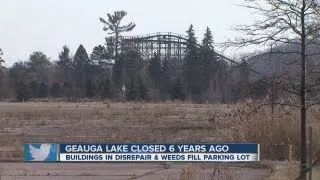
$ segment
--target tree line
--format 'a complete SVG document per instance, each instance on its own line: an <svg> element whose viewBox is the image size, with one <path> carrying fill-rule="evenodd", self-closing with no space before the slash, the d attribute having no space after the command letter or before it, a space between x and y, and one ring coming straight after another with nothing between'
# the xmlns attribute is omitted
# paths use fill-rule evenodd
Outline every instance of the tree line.
<svg viewBox="0 0 320 180"><path fill-rule="evenodd" d="M140 53L134 49L120 50L120 39L121 33L131 31L136 25L131 22L123 26L121 22L127 13L123 11L117 11L112 14L108 14L108 20L101 18L99 19L104 25L103 30L108 32L109 36L105 37L105 44L94 47L90 56L83 45L80 45L72 57L69 47L63 46L58 60L52 62L43 52L37 51L32 53L27 61L20 61L13 64L13 66L3 71L2 82L2 98L14 97L20 101L26 101L32 98L63 98L70 99L89 98L112 99L136 101L137 100L191 100L200 102L207 101L224 101L231 97L236 98L231 95L233 90L235 94L239 94L237 89L239 81L248 83L250 73L246 67L242 71L241 76L231 77L228 71L231 67L227 62L217 58L214 49L212 32L208 26L201 42L199 43L195 35L195 31L192 24L186 32L187 44L184 58L182 61L172 58L161 58L159 54L154 54L150 61L143 59ZM201 45L199 48L197 44Z"/></svg>

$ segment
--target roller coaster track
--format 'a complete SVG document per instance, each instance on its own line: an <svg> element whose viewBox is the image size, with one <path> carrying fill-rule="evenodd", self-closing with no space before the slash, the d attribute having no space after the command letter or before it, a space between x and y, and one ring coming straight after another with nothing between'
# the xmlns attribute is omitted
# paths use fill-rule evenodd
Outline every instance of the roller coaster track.
<svg viewBox="0 0 320 180"><path fill-rule="evenodd" d="M121 42L121 49L135 49L140 52L145 59L149 59L153 57L155 53L159 55L164 58L175 58L180 60L184 57L188 39L186 36L180 34L169 32L159 32L155 33L136 36L120 36ZM242 64L225 56L215 51L215 54L218 59L224 60L228 62L232 65L236 65L236 67ZM250 68L250 71L260 75L258 72ZM200 43L195 45L198 47L201 47Z"/></svg>

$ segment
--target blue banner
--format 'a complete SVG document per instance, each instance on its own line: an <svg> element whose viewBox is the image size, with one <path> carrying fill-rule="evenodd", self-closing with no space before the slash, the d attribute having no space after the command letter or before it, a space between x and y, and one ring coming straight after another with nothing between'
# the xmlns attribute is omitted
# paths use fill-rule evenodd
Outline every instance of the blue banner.
<svg viewBox="0 0 320 180"><path fill-rule="evenodd" d="M225 144L221 143L217 144L201 143L194 144L172 143L129 143L125 144L121 143L103 144L78 144L71 143L69 144L60 144L59 147L60 153L259 153L259 144L247 143L232 143Z"/></svg>

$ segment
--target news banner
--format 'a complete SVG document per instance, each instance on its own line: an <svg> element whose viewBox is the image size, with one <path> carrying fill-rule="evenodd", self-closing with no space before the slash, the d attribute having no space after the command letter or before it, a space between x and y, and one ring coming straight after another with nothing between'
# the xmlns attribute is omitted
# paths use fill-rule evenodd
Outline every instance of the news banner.
<svg viewBox="0 0 320 180"><path fill-rule="evenodd" d="M182 162L245 162L260 161L260 148L259 144L248 143L220 144L211 144L205 143L191 144L161 143L113 144L62 144L26 143L24 146L24 161L44 161L67 162L167 162L165 161Z"/></svg>

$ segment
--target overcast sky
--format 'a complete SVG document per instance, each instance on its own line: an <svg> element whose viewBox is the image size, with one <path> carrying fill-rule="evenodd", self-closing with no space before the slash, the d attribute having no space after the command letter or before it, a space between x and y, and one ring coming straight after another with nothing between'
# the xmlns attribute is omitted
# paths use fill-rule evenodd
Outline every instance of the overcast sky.
<svg viewBox="0 0 320 180"><path fill-rule="evenodd" d="M102 30L103 24L99 21L99 17L103 17L107 19L107 13L112 13L116 10L124 10L128 12L124 22L132 21L136 23L136 28L131 32L125 34L128 35L138 35L157 32L172 32L184 34L190 24L194 25L197 37L201 39L207 26L211 28L213 32L215 42L221 42L236 36L235 32L228 30L233 26L239 24L248 24L252 23L253 19L250 13L247 9L236 6L244 2L240 0L135 0L1 0L0 11L0 46L4 53L3 57L6 61L5 66L10 66L15 62L21 60L25 61L33 51L42 51L53 60L57 60L58 54L61 50L63 45L69 46L73 55L79 45L83 44L89 55L93 47L100 44L104 44L106 33Z"/></svg>

